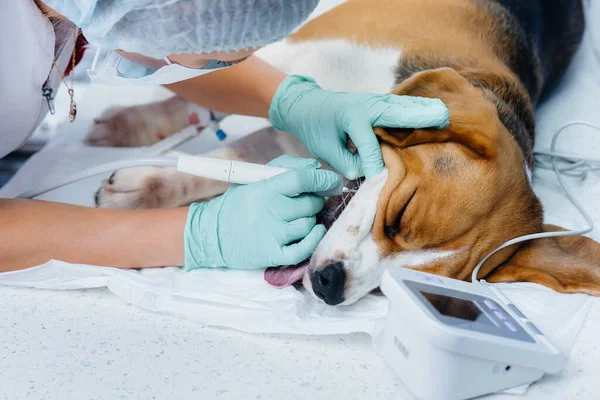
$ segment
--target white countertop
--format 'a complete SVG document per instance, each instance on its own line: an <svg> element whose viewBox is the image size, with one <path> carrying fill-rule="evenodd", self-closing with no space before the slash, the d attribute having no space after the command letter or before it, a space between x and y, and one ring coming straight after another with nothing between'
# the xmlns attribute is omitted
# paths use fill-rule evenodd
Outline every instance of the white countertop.
<svg viewBox="0 0 600 400"><path fill-rule="evenodd" d="M2 367L0 375L0 399L183 399L187 398L220 399L412 399L400 382L372 349L369 336L360 334L321 337L274 335L254 335L207 327L175 317L148 312L137 307L125 304L106 290L54 291L0 287L0 359ZM568 363L560 378L548 378L529 389L526 399L600 399L600 350L597 344L600 324L600 304L596 300L575 344ZM492 399L516 399L511 395L495 395Z"/></svg>

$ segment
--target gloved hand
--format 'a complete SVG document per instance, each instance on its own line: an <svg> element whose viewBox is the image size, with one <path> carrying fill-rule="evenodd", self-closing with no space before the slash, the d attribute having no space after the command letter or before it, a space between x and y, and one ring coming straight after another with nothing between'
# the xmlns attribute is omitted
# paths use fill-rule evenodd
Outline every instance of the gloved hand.
<svg viewBox="0 0 600 400"><path fill-rule="evenodd" d="M293 169L266 180L246 185L234 185L225 194L208 202L191 204L184 232L185 256L185 271L203 267L224 267L240 269L263 268L271 266L290 265L296 264L310 257L325 234L324 226L316 224L316 215L324 206L324 199L308 193L334 189L340 185L340 177L333 172L319 169L321 165L315 160L281 156L267 165Z"/></svg>
<svg viewBox="0 0 600 400"><path fill-rule="evenodd" d="M373 127L408 128L444 127L448 125L449 111L441 100L406 96L387 95L379 95L367 93L349 93L326 91L320 88L312 78L294 75L285 79L278 88L270 106L269 117L275 128L291 133L301 140L314 155L326 162L349 179L355 179L365 174L368 179L381 172L384 166L378 142L373 132ZM359 156L354 155L346 148L347 134L359 150Z"/></svg>

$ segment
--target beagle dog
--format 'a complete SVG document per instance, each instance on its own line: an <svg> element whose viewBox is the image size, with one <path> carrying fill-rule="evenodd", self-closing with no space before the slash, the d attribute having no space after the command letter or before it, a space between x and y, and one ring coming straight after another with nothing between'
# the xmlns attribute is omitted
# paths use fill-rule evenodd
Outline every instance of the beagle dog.
<svg viewBox="0 0 600 400"><path fill-rule="evenodd" d="M543 225L543 207L530 186L535 134L534 106L551 90L566 69L582 37L584 22L581 0L349 0L310 21L283 42L265 48L258 54L285 72L313 76L325 90L360 91L440 98L450 109L450 125L443 129L375 129L387 167L381 174L364 182L349 182L359 188L355 195L329 199L319 218L329 229L312 258L299 266L266 270L264 277L275 286L285 286L301 280L307 290L328 305L351 304L378 287L383 271L390 266L402 266L463 280L469 279L476 264L499 245L520 235L557 230L561 227ZM495 254L481 267L478 277L491 282L533 281L564 293L600 294L600 245L584 236L541 239L511 246ZM103 207L172 207L211 197L226 189L223 184L180 175L166 168L146 168L118 171L97 193L97 204ZM290 135L267 128L211 155L262 163L282 153L308 157L306 149Z"/></svg>

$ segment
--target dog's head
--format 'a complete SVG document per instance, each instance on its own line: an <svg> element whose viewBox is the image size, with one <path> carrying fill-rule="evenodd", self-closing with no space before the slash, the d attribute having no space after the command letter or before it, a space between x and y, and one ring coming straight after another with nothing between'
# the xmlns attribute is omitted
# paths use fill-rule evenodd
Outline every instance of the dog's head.
<svg viewBox="0 0 600 400"><path fill-rule="evenodd" d="M396 266L408 267L459 279L468 279L476 264L487 254L508 240L524 234L561 229L543 225L542 207L531 187L526 160L522 150L499 116L497 107L485 92L453 69L445 68L418 73L394 89L395 94L440 98L450 109L450 125L443 129L394 130L377 128L376 133L380 141L386 168L380 175L365 182L329 230L310 261L303 275L303 285L314 295L329 305L353 303L377 287L386 268ZM561 291L583 291L592 293L600 282L592 266L600 262L600 245L584 237L544 239L504 249L489 259L478 274L490 281L529 281L541 283Z"/></svg>

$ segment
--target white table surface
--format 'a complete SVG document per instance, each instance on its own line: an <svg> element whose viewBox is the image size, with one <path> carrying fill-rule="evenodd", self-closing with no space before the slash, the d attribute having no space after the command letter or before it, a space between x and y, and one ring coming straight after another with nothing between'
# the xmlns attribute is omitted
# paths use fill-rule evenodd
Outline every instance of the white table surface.
<svg viewBox="0 0 600 400"><path fill-rule="evenodd" d="M124 303L105 290L68 291L64 292L0 287L0 399L234 399L412 399L401 383L372 349L369 336L360 334L320 337L276 335L253 335L227 330L206 327L180 318L152 313ZM530 388L526 399L600 399L600 350L597 344L600 315L600 304L596 301L575 344L568 363L560 377L547 378ZM495 395L492 399L516 399L511 395Z"/></svg>

